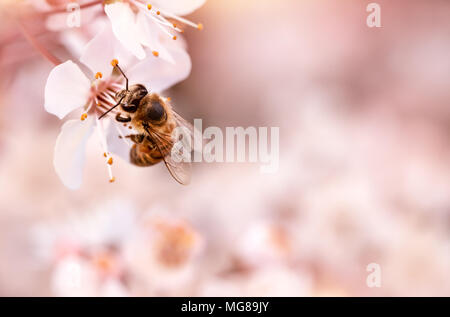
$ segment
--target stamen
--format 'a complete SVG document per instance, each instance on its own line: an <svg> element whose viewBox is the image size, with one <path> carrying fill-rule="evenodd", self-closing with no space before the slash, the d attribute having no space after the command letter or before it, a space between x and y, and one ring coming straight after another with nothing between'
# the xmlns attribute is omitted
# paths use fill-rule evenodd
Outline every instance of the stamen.
<svg viewBox="0 0 450 317"><path fill-rule="evenodd" d="M152 54L156 57L160 56L159 55L159 52L157 51L153 51Z"/></svg>
<svg viewBox="0 0 450 317"><path fill-rule="evenodd" d="M111 65L114 67L118 65L119 63L117 59L113 59L111 62Z"/></svg>
<svg viewBox="0 0 450 317"><path fill-rule="evenodd" d="M111 183L115 182L115 178L116 179L114 176L110 178L109 182Z"/></svg>
<svg viewBox="0 0 450 317"><path fill-rule="evenodd" d="M119 139L123 139L127 146L130 147L131 147L131 143L129 142L128 141L122 132L119 128L120 127L116 126L115 127L119 134Z"/></svg>
<svg viewBox="0 0 450 317"><path fill-rule="evenodd" d="M97 131L99 135L101 144L105 153L109 153L107 146L106 138L103 131L103 121L100 121L97 117L96 119L97 127ZM110 182L114 182L115 179L113 175L112 174L111 164L108 164L107 166ZM96 97L94 98L97 99ZM95 101L98 102L97 100Z"/></svg>
<svg viewBox="0 0 450 317"><path fill-rule="evenodd" d="M170 13L165 11L160 12L165 16L173 19L190 26L196 28L198 28L199 24L200 25L204 26L201 23L197 24L194 23L186 19L176 15Z"/></svg>
<svg viewBox="0 0 450 317"><path fill-rule="evenodd" d="M167 99L166 97L167 101L171 102L170 101L172 100L171 97L167 97Z"/></svg>
<svg viewBox="0 0 450 317"><path fill-rule="evenodd" d="M107 153L105 152L104 151L103 156L106 158L107 157Z"/></svg>
<svg viewBox="0 0 450 317"><path fill-rule="evenodd" d="M176 27L174 27L174 23L173 22L169 22L166 18L165 19L159 10L160 14L158 15L152 14L152 12L148 12L148 10L145 10L144 13L146 16L155 21L157 26L165 33L173 39L173 35L168 31L166 27L173 29L176 31L181 32L182 30ZM139 2L134 2L136 6L137 6L142 9L145 9L145 5Z"/></svg>
<svg viewBox="0 0 450 317"><path fill-rule="evenodd" d="M108 103L108 106L111 106L115 104L116 102L116 101L113 96L112 96L109 94L103 92L103 93L100 94L99 97L100 98L107 103Z"/></svg>
<svg viewBox="0 0 450 317"><path fill-rule="evenodd" d="M145 11L146 15L156 21L158 26L162 27L164 25L174 29L179 32L183 33L184 31L182 29L178 28L176 23L167 21L167 17L168 18L178 21L183 24L188 25L199 30L203 30L204 27L202 23L194 23L186 19L168 12L159 9L155 12L156 16L153 12L147 12L151 9L158 9L153 7L149 4L145 5L142 0L134 0L133 2L138 8L145 9L149 9ZM167 34L167 30L166 31Z"/></svg>
<svg viewBox="0 0 450 317"><path fill-rule="evenodd" d="M83 113L81 116L81 121L84 121L87 117L88 116L87 113Z"/></svg>
<svg viewBox="0 0 450 317"><path fill-rule="evenodd" d="M113 164L113 158L111 157L110 156L107 162L110 166L111 165Z"/></svg>
<svg viewBox="0 0 450 317"><path fill-rule="evenodd" d="M95 75L96 80L97 79L101 79L102 77L102 73L101 72L97 72Z"/></svg>
<svg viewBox="0 0 450 317"><path fill-rule="evenodd" d="M173 36L173 40L176 40L177 38L177 36Z"/></svg>

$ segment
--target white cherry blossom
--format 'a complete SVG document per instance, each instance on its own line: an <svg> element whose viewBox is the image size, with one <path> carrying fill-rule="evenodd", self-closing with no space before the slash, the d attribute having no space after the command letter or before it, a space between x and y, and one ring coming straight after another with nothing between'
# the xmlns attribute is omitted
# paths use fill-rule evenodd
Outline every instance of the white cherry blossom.
<svg viewBox="0 0 450 317"><path fill-rule="evenodd" d="M125 296L130 295L130 286L125 282L132 274L126 265L123 252L129 236L138 228L137 214L130 201L115 199L101 203L90 210L85 211L78 208L71 210L61 219L37 224L33 229L32 234L35 247L35 254L40 263L51 268L51 289L54 296Z"/></svg>
<svg viewBox="0 0 450 317"><path fill-rule="evenodd" d="M111 60L118 61L130 80L130 84L137 83L145 85L149 91L160 92L187 77L191 68L191 64L189 56L181 45L168 45L168 50L173 58L174 63L151 56L142 60L137 59L117 41L112 40L113 34L110 26L106 26L101 32L88 43L79 61L89 70L84 73L77 64L69 60L55 67L51 72L46 83L45 94L45 110L63 119L70 113L77 113L81 119L66 120L56 141L54 156L54 168L62 181L69 189L76 189L81 186L86 144L95 131L98 134L107 165L111 183L115 180L111 169L112 159L110 147L117 153L128 153L130 144L123 137L125 133L123 125L116 124L114 119L110 120L106 117L100 121L98 117L116 104L115 95L118 91L124 88L123 78L112 72ZM123 139L117 138L106 140L112 130ZM117 112L111 111L108 115L113 115Z"/></svg>

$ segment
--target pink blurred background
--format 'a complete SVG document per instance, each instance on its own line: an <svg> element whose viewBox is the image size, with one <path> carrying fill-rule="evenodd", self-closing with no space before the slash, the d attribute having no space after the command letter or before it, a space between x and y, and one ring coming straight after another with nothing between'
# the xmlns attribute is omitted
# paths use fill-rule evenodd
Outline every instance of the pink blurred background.
<svg viewBox="0 0 450 317"><path fill-rule="evenodd" d="M407 0L380 1L382 28L369 28L366 24L368 1L258 0L210 0L189 18L206 25L202 32L185 32L193 64L191 77L167 92L179 112L187 119L202 118L204 126L255 126L280 127L280 165L277 174L260 174L258 164L236 163L195 164L192 183L187 187L180 186L171 179L163 165L142 169L117 160L114 166L117 182L109 185L103 159L95 143L88 149L82 189L74 191L65 188L55 174L52 163L54 142L60 130L61 121L43 110L43 95L46 79L53 65L36 55L18 33L7 44L7 18L0 27L0 90L0 296L75 295L55 286L59 268L57 260L43 260L39 251L53 233L81 218L96 233L104 227L91 219L98 209L107 214L113 201L125 201L127 212L144 218L148 212L178 220L195 232L197 244L181 244L188 255L176 269L164 269L167 277L159 278L162 264L154 271L139 256L124 264L131 277L125 284L125 295L240 296L351 296L450 295L450 18L450 2L444 0L426 1ZM367 287L369 263L378 263L381 269L381 287ZM65 49L44 35L41 40L65 57ZM23 47L24 56L9 57L8 49ZM151 241L136 252L144 257Z"/></svg>

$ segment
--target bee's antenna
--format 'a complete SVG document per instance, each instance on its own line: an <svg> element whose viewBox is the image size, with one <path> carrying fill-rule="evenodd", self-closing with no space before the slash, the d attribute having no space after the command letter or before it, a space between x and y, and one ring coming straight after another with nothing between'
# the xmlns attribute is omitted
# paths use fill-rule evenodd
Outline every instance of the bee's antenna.
<svg viewBox="0 0 450 317"><path fill-rule="evenodd" d="M111 62L111 64L112 66L117 68L124 77L126 81L126 89L128 92L128 79L126 75L124 73L120 67L118 63L118 60L117 59L113 59Z"/></svg>
<svg viewBox="0 0 450 317"><path fill-rule="evenodd" d="M121 104L121 103L124 98L125 97L122 97L117 104L112 107L104 113L99 117L99 121L101 119L107 114Z"/></svg>

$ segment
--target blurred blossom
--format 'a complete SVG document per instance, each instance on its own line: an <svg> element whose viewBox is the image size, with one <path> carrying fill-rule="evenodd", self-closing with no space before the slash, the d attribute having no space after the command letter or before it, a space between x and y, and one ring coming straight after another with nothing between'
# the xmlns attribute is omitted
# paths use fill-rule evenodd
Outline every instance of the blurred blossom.
<svg viewBox="0 0 450 317"><path fill-rule="evenodd" d="M69 256L63 259L56 264L52 275L51 286L53 291L53 295L60 296L115 296L113 297L130 295L128 290L120 279L120 275L115 271L116 260L107 254L95 255L95 259L91 260L78 256Z"/></svg>
<svg viewBox="0 0 450 317"><path fill-rule="evenodd" d="M245 234L237 242L238 248L237 253L241 261L251 266L268 266L277 263L287 261L292 254L294 246L289 231L283 226L278 224L267 222L262 222L250 226Z"/></svg>
<svg viewBox="0 0 450 317"><path fill-rule="evenodd" d="M200 296L253 296L264 297L273 296L277 297L282 296L312 296L312 286L311 281L307 274L281 266L276 266L265 269L258 270L248 275L243 276L239 275L227 276L227 278L223 278L211 280L204 284L200 292Z"/></svg>
<svg viewBox="0 0 450 317"><path fill-rule="evenodd" d="M188 287L190 283L194 282L198 273L197 259L204 247L204 241L202 237L189 223L184 220L171 216L151 212L145 216L139 231L135 232L132 237L127 249L127 260L131 267L135 270L137 275L145 278L148 282L148 287L152 295L177 294L178 290Z"/></svg>
<svg viewBox="0 0 450 317"><path fill-rule="evenodd" d="M133 209L129 204L122 201L115 200L104 203L91 212L80 215L75 214L63 221L50 224L42 224L34 228L34 236L36 240L36 253L40 258L43 264L51 265L53 269L51 280L51 286L55 296L114 296L125 295L129 293L128 285L130 273L124 264L123 249L128 237L136 226L136 215Z"/></svg>

